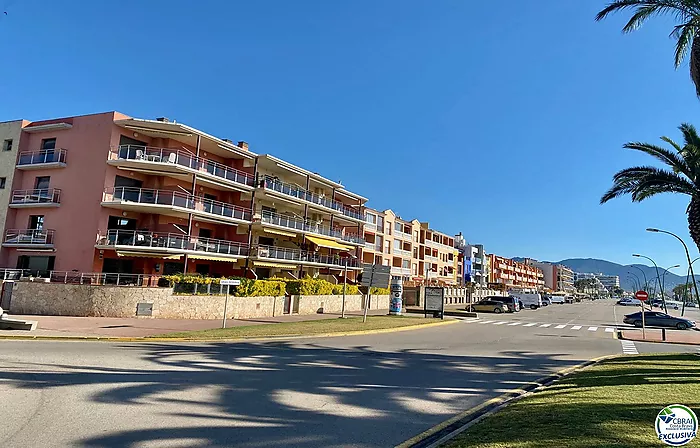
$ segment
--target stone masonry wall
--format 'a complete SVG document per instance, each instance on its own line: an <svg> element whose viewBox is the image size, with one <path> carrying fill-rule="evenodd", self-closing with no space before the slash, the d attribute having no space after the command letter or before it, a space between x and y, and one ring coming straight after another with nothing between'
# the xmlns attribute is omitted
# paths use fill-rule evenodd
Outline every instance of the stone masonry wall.
<svg viewBox="0 0 700 448"><path fill-rule="evenodd" d="M152 303L152 318L187 319L219 319L223 317L225 296L191 295L174 295L171 288L147 288L106 286L76 285L36 282L15 282L9 312L13 314L28 314L109 317L136 317L137 304L143 302ZM284 314L285 297L236 297L230 296L227 311L227 318L242 319L278 316ZM299 314L334 313L341 313L342 296L294 296L292 309ZM346 299L346 312L362 311L363 297L348 295ZM389 309L389 296L371 296L370 309Z"/></svg>

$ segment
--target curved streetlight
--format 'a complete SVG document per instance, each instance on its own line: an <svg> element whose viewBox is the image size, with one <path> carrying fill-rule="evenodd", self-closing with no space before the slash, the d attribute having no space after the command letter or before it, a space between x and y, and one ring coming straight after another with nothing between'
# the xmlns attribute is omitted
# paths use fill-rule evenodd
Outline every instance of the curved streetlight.
<svg viewBox="0 0 700 448"><path fill-rule="evenodd" d="M662 275L662 291L661 289L662 297L662 302L664 306L664 313L668 313L666 304L665 295L665 275L670 271L668 270L673 269L681 266L679 265L674 265L664 269L664 273Z"/></svg>
<svg viewBox="0 0 700 448"><path fill-rule="evenodd" d="M657 233L664 233L672 236L679 240L682 244L684 248L689 265L689 269L692 277L694 288L696 294L696 298L700 306L700 295L698 292L698 287L696 282L694 273L692 267L692 261L691 261L687 245L685 243L680 237L675 234L671 232L655 228L647 228L646 231Z"/></svg>
<svg viewBox="0 0 700 448"><path fill-rule="evenodd" d="M648 287L648 283L644 270L643 270L637 266L632 265L628 266L634 268L641 272L644 278L644 287L639 289L642 289L646 291ZM641 282L640 280L640 284L641 286Z"/></svg>
<svg viewBox="0 0 700 448"><path fill-rule="evenodd" d="M644 258L652 262L654 265L656 271L658 287L661 288L661 281L659 273L658 266L655 262L654 260L647 256L639 254L632 254L633 257L637 257ZM663 292L662 290L662 294L663 296Z"/></svg>
<svg viewBox="0 0 700 448"><path fill-rule="evenodd" d="M684 316L685 307L688 300L688 285L690 280L691 266L698 260L700 260L700 256L692 260L688 267L687 272L686 281L684 287L684 291L683 302L681 310L681 316ZM691 300L692 298L692 290L691 292Z"/></svg>
<svg viewBox="0 0 700 448"><path fill-rule="evenodd" d="M628 275L628 279L632 280L635 291L639 290L640 288L640 280L638 276L637 276L633 273L628 271L627 273Z"/></svg>

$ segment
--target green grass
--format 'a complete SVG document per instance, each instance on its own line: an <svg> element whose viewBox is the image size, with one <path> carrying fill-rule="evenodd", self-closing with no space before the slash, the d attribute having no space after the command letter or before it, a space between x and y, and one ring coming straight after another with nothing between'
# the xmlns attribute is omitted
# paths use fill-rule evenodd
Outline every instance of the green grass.
<svg viewBox="0 0 700 448"><path fill-rule="evenodd" d="M662 408L670 404L685 404L696 412L700 411L700 357L692 354L655 354L623 357L607 360L566 377L545 389L510 405L473 426L456 438L448 447L493 448L532 448L539 447L602 448L658 447L665 446L657 438L654 427L655 418ZM688 446L698 446L695 441Z"/></svg>
<svg viewBox="0 0 700 448"><path fill-rule="evenodd" d="M171 333L155 336L161 338L186 338L201 339L234 338L247 338L308 335L369 330L385 329L418 325L436 321L413 317L403 316L369 316L364 324L361 317L349 317L345 319L335 318L317 320L266 324L232 327L231 328Z"/></svg>

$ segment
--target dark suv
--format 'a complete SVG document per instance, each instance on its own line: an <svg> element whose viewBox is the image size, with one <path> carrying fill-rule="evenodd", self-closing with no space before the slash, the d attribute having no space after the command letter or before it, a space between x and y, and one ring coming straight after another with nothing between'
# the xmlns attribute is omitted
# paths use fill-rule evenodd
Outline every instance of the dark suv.
<svg viewBox="0 0 700 448"><path fill-rule="evenodd" d="M485 298L488 300L500 302L505 304L508 306L509 312L515 312L520 311L519 299L515 297L511 296L489 296Z"/></svg>

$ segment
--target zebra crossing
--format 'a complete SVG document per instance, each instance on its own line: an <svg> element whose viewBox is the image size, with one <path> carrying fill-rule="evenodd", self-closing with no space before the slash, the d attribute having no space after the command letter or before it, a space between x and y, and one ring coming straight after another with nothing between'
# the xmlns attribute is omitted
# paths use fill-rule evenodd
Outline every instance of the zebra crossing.
<svg viewBox="0 0 700 448"><path fill-rule="evenodd" d="M633 355L637 355L638 353L637 349L634 342L633 341L625 340L620 340L621 343L623 354Z"/></svg>
<svg viewBox="0 0 700 448"><path fill-rule="evenodd" d="M567 324L561 324L541 322L504 321L494 320L484 320L477 318L467 318L465 319L460 319L465 323L469 323L483 325L506 326L514 327L518 326L522 328L531 328L535 329L540 328L553 330L584 331L594 333L601 331L601 333L615 333L615 327L601 326L597 325Z"/></svg>

